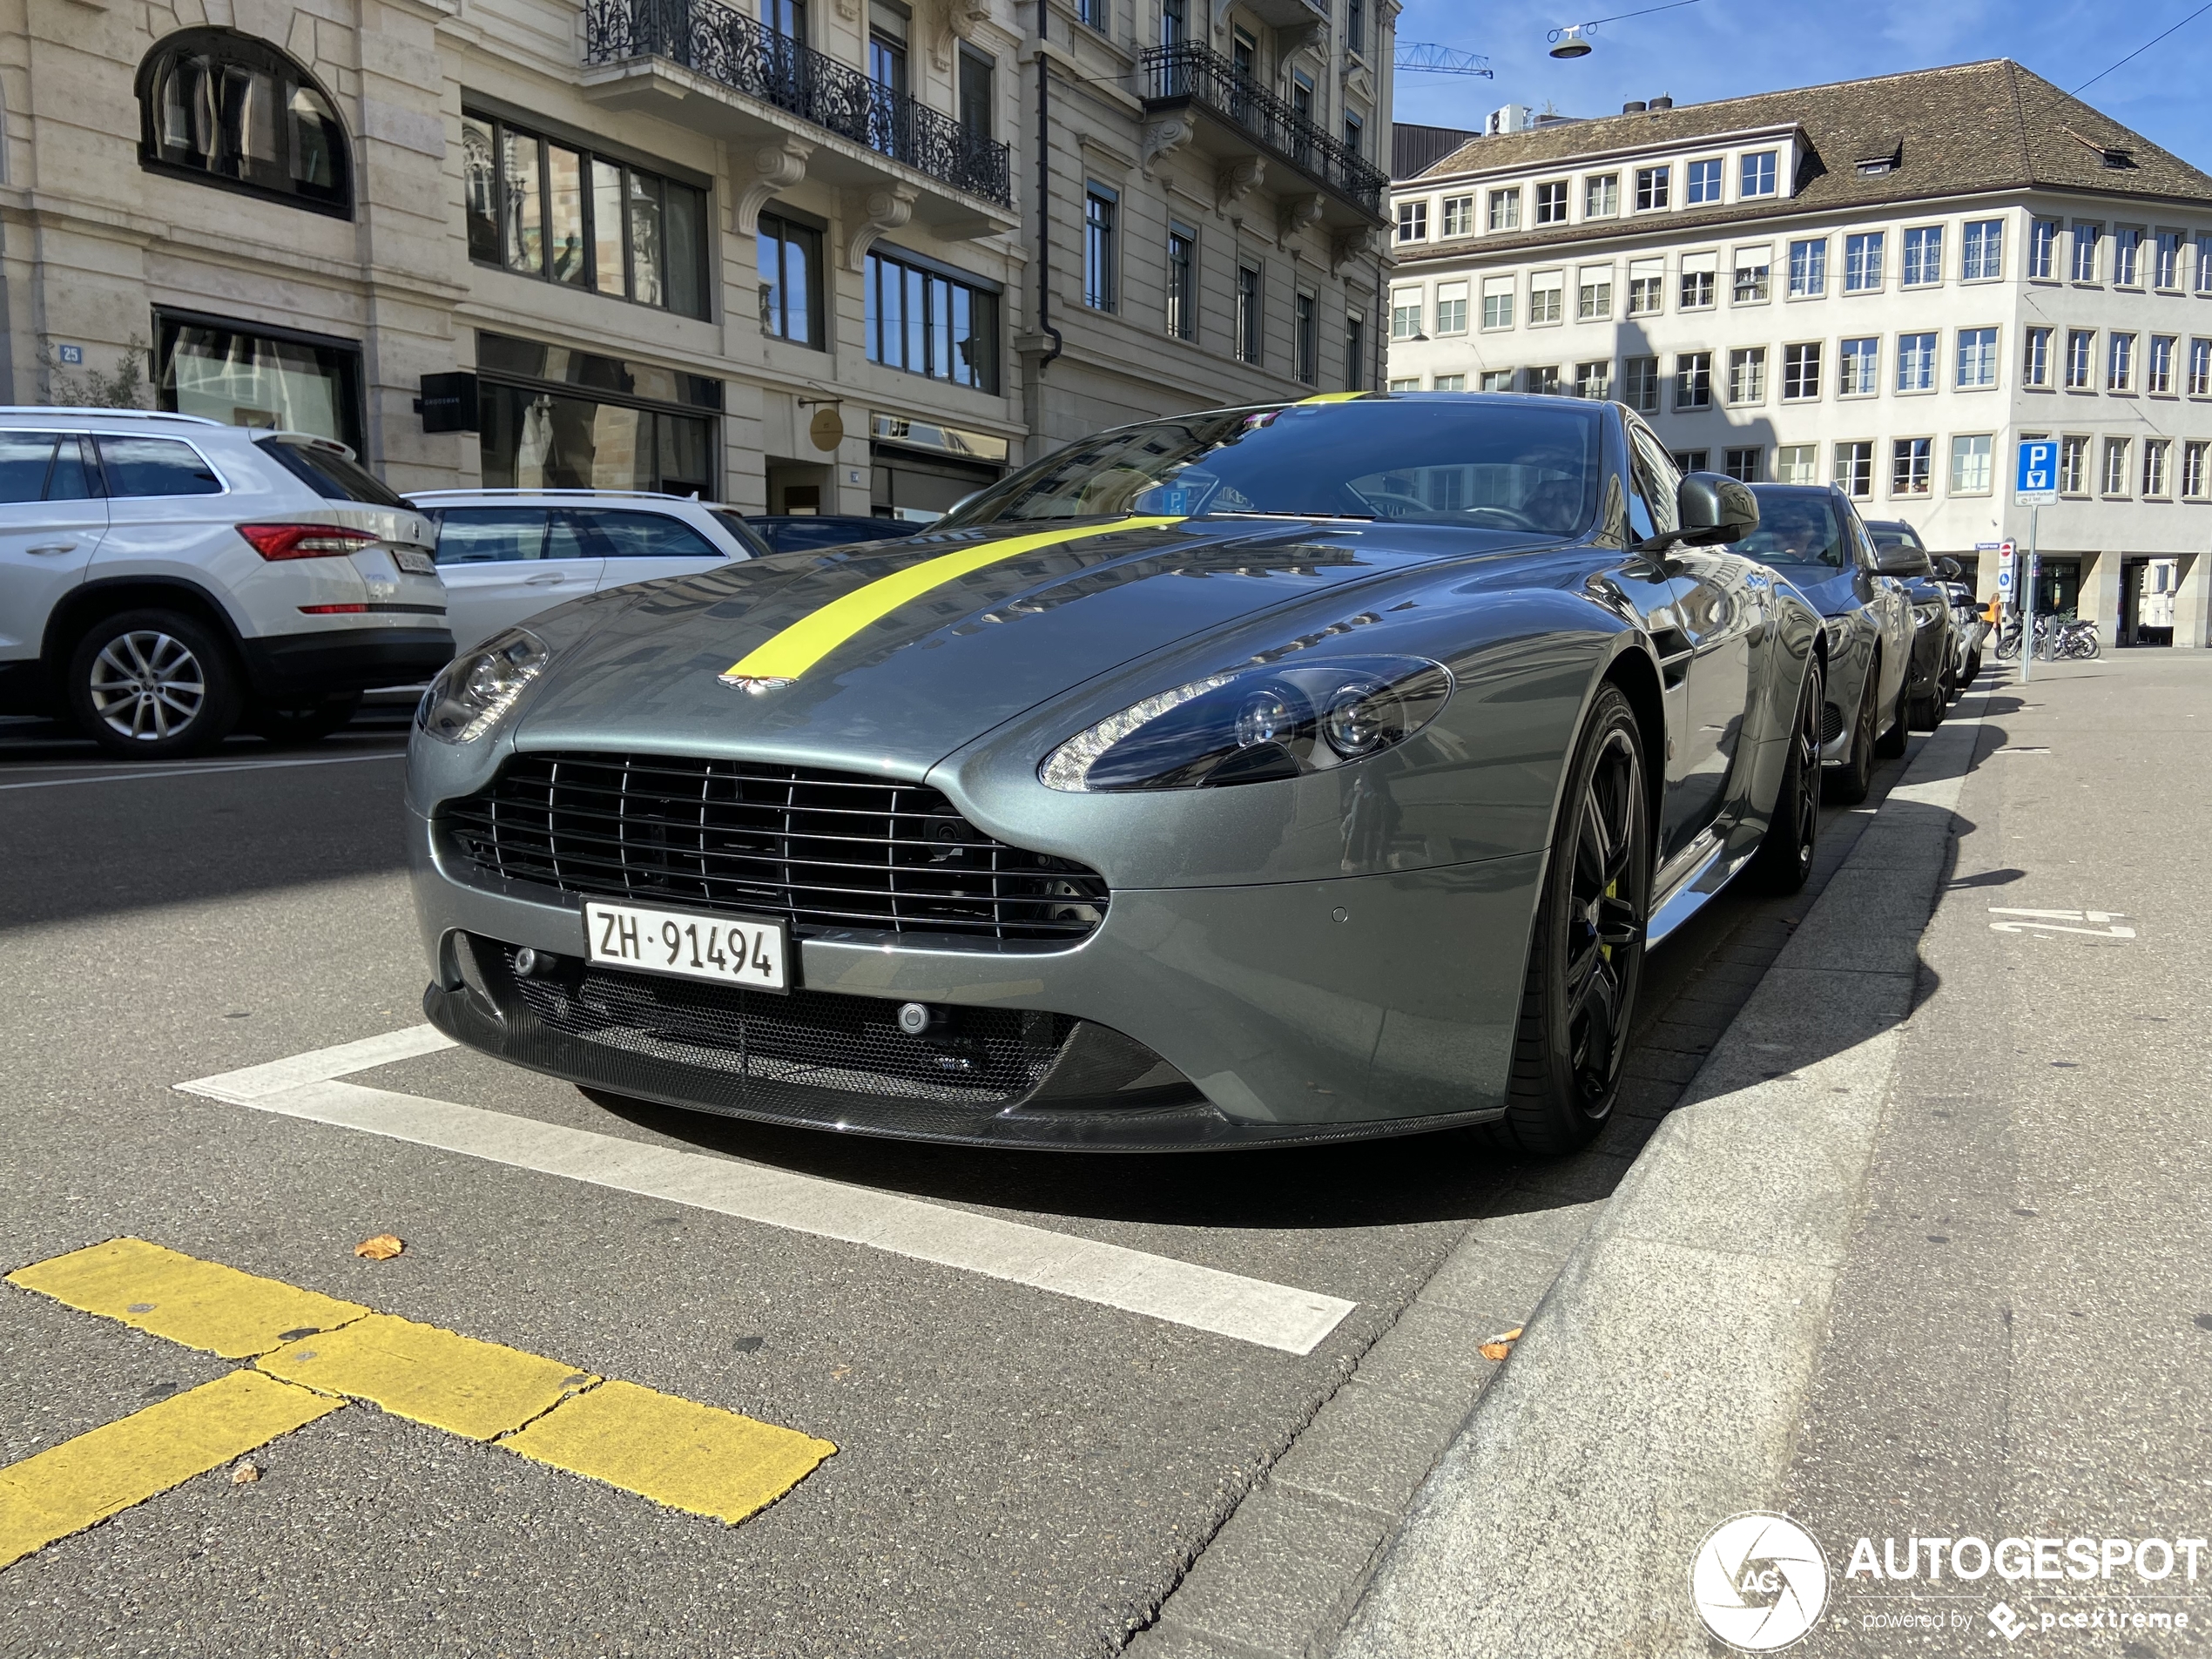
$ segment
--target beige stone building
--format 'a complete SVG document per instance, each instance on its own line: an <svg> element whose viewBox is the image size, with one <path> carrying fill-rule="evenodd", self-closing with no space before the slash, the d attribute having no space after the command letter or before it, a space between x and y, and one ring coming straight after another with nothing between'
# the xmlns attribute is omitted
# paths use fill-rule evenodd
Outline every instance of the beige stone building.
<svg viewBox="0 0 2212 1659"><path fill-rule="evenodd" d="M143 354L147 402L238 422L323 432L353 443L396 486L617 487L698 491L745 509L929 515L1038 449L1117 419L1375 381L1385 178L1372 158L1390 120L1390 0L16 0L0 17L0 368L13 402L75 401Z"/></svg>

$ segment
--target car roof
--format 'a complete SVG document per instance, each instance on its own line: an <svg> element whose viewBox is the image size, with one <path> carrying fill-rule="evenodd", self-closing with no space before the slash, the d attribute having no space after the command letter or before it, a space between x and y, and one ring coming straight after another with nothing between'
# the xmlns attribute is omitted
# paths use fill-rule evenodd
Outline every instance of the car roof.
<svg viewBox="0 0 2212 1659"><path fill-rule="evenodd" d="M664 506L718 506L721 504L704 502L698 496L680 496L671 492L589 489L562 489L486 488L429 489L405 492L411 499L523 501L542 499L565 501L617 500Z"/></svg>
<svg viewBox="0 0 2212 1659"><path fill-rule="evenodd" d="M73 420L101 420L160 421L175 422L226 429L239 429L207 417L167 411L74 406L0 406L0 421L21 418L44 421L60 417Z"/></svg>

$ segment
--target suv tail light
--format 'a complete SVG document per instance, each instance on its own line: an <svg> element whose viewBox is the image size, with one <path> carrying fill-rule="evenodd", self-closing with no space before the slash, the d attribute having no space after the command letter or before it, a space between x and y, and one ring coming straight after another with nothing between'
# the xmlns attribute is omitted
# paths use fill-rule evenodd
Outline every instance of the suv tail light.
<svg viewBox="0 0 2212 1659"><path fill-rule="evenodd" d="M376 543L380 538L371 532L325 524L306 523L246 523L237 526L239 532L265 560L276 561L347 556Z"/></svg>

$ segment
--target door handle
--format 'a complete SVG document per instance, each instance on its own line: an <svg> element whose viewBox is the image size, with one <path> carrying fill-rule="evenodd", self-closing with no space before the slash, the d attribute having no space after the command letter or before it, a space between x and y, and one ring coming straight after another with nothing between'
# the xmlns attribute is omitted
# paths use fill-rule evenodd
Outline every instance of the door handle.
<svg viewBox="0 0 2212 1659"><path fill-rule="evenodd" d="M527 579L523 585L540 587L560 584L565 577L560 573L554 573L532 577Z"/></svg>
<svg viewBox="0 0 2212 1659"><path fill-rule="evenodd" d="M78 543L72 541L34 545L24 550L28 554L35 556L51 556L67 553L74 550Z"/></svg>

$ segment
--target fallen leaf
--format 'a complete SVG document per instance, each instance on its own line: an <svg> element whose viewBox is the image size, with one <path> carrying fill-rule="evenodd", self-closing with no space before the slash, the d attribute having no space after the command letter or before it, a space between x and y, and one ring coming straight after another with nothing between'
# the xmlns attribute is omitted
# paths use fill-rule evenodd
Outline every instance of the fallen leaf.
<svg viewBox="0 0 2212 1659"><path fill-rule="evenodd" d="M261 1476L261 1473L256 1465L250 1461L241 1461L233 1470L231 1478L233 1484L246 1484L258 1481Z"/></svg>
<svg viewBox="0 0 2212 1659"><path fill-rule="evenodd" d="M355 1256L376 1261L388 1260L402 1253L404 1247L402 1241L395 1235L385 1233L366 1239L354 1247Z"/></svg>
<svg viewBox="0 0 2212 1659"><path fill-rule="evenodd" d="M1502 1361L1508 1356L1514 1343L1521 1337L1525 1327L1516 1326L1510 1331L1494 1337L1479 1346L1478 1352L1485 1358L1493 1361Z"/></svg>

